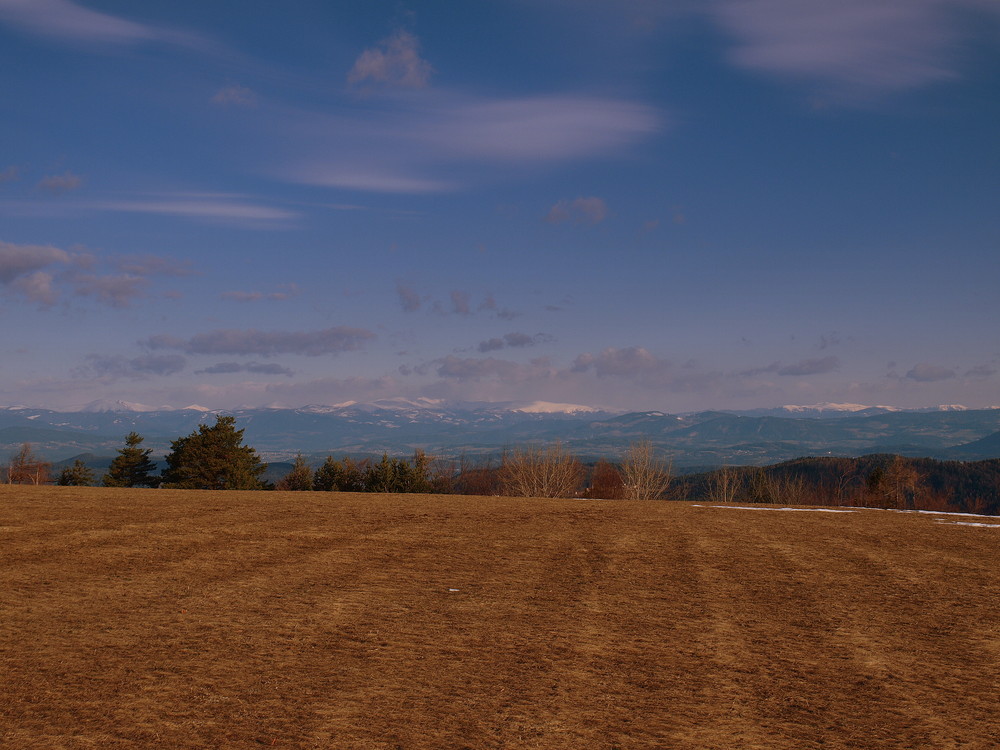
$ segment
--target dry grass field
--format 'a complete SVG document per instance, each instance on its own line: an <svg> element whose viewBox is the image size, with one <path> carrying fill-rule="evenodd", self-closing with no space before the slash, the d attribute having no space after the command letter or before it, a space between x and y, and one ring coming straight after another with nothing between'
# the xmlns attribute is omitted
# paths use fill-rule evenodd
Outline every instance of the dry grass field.
<svg viewBox="0 0 1000 750"><path fill-rule="evenodd" d="M955 517L870 510L842 513L747 510L667 503L294 493L255 493L0 486L0 748L798 748L997 748L1000 743L1000 527L957 525ZM999 525L1000 518L964 520Z"/></svg>

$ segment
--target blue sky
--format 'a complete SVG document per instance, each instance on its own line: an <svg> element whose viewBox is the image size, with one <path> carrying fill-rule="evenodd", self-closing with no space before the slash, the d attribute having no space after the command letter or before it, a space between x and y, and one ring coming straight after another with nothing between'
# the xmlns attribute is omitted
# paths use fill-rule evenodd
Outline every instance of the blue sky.
<svg viewBox="0 0 1000 750"><path fill-rule="evenodd" d="M994 0L674 0L515 0L431 2L0 0L0 314L5 352L0 377L0 403L74 409L99 398L178 407L294 406L392 397L566 402L613 408L674 411L838 402L914 407L946 403L1000 405L1000 4Z"/></svg>

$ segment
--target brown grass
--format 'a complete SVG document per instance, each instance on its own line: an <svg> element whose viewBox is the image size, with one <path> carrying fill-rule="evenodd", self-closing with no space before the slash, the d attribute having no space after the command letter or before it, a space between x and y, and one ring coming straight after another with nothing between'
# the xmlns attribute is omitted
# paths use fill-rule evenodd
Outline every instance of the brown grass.
<svg viewBox="0 0 1000 750"><path fill-rule="evenodd" d="M937 524L930 516L870 510L839 514L731 510L671 503L294 493L188 492L4 486L0 488L0 748L210 747L399 748L994 748L1000 745L1000 569L997 564L1000 529Z"/></svg>

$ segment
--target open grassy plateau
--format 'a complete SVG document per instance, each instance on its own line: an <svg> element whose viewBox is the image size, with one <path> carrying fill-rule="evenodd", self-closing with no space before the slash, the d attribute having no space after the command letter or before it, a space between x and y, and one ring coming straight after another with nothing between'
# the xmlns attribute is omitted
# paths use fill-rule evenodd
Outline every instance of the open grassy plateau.
<svg viewBox="0 0 1000 750"><path fill-rule="evenodd" d="M256 493L0 486L0 748L198 747L388 748L997 748L1000 740L1000 520L871 510L840 513L755 510L670 503L260 492Z"/></svg>

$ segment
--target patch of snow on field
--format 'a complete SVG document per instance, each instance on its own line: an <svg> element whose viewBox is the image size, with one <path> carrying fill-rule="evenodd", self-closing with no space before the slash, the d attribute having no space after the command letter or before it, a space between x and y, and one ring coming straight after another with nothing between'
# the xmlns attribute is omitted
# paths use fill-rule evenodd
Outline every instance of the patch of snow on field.
<svg viewBox="0 0 1000 750"><path fill-rule="evenodd" d="M868 508L839 509L821 508L805 508L758 506L743 506L715 505L707 506L693 503L691 507L725 508L743 510L801 511L807 512L852 513L861 510L891 510L898 513L916 513L940 516L955 516L969 518L990 518L997 519L998 523L985 523L961 521L954 521L943 518L937 518L931 519L939 523L957 525L996 528L1000 528L1000 517L982 514L918 510L903 510Z"/></svg>
<svg viewBox="0 0 1000 750"><path fill-rule="evenodd" d="M856 511L845 509L812 508L773 507L765 506L735 506L719 505L705 506L696 504L691 507L729 508L730 509L753 510L790 511L815 512L840 513L852 513Z"/></svg>
<svg viewBox="0 0 1000 750"><path fill-rule="evenodd" d="M965 513L922 510L905 510L896 512L909 513L914 513L951 516L966 517L997 518L997 516L982 514Z"/></svg>

